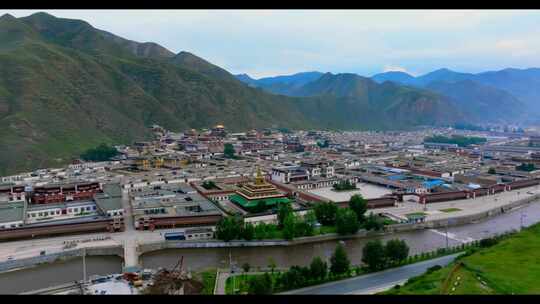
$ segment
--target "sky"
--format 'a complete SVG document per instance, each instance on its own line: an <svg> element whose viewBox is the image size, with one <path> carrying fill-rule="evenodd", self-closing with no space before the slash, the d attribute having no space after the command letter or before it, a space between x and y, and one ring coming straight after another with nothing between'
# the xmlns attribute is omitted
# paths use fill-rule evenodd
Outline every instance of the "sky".
<svg viewBox="0 0 540 304"><path fill-rule="evenodd" d="M516 68L540 67L540 10L43 10L58 17L86 20L95 27L128 39L143 42L155 42L174 52L189 51L235 74L246 73L255 78L289 74L307 71L316 71L338 73L355 73L366 76L386 71L403 71L416 76L441 68L447 68L457 71L474 73L511 67ZM38 11L24 10L0 10L0 15L8 13L16 17L26 16Z"/></svg>

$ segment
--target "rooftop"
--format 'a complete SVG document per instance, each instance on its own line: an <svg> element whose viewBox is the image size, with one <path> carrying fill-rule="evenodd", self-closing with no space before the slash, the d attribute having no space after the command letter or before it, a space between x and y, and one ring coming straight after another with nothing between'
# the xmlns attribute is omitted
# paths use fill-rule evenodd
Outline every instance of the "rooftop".
<svg viewBox="0 0 540 304"><path fill-rule="evenodd" d="M20 203L15 203L1 204L0 207L0 223L7 223L11 222L22 221L24 216L23 212L24 210L24 202L18 202Z"/></svg>

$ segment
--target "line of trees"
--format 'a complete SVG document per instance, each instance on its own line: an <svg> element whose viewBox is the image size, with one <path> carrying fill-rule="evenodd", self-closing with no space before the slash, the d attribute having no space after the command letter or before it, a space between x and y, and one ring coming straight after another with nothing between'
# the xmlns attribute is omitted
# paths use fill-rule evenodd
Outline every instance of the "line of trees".
<svg viewBox="0 0 540 304"><path fill-rule="evenodd" d="M106 161L115 156L119 155L120 153L117 149L104 143L103 143L98 146L94 148L91 148L82 153L80 158L86 161L92 161L96 162L101 161Z"/></svg>
<svg viewBox="0 0 540 304"><path fill-rule="evenodd" d="M348 180L343 180L333 185L333 189L337 191L350 190L352 190L357 189L356 185L352 183Z"/></svg>
<svg viewBox="0 0 540 304"><path fill-rule="evenodd" d="M293 266L286 272L274 274L273 267L271 272L272 276L267 273L261 276L255 276L248 281L249 286L248 291L249 294L269 294L282 291L300 288L312 285L320 284L324 282L351 276L354 268L356 275L362 273L362 268L358 267L353 268L344 247L340 244L338 244L329 260L329 264L320 257L314 257L309 266ZM368 242L364 247L362 261L365 265L364 269L368 271L378 271L393 266L400 265L408 261L409 253L409 248L404 240L392 239L383 244L380 240L373 240ZM492 246L494 242L486 242L485 246Z"/></svg>
<svg viewBox="0 0 540 304"><path fill-rule="evenodd" d="M299 216L295 214L290 203L285 203L278 206L277 213L278 225L272 224L260 223L255 226L250 223L244 223L241 217L224 217L216 224L216 238L226 241L245 239L249 241L255 239L260 240L270 238L275 238L281 230L284 239L291 240L296 237L309 236L313 236L315 224L317 221L314 211L309 211L303 216Z"/></svg>
<svg viewBox="0 0 540 304"><path fill-rule="evenodd" d="M522 164L515 167L516 169L516 170L529 172L532 171L536 170L536 168L534 164L532 163L522 163Z"/></svg>
<svg viewBox="0 0 540 304"><path fill-rule="evenodd" d="M299 288L324 282L328 280L342 277L350 274L351 268L351 264L346 252L342 245L338 244L333 253L330 259L330 265L320 257L313 258L309 266L291 266L288 271L276 274L274 281L271 275L266 272L264 275L252 277L249 282L248 294L270 294L274 292Z"/></svg>
<svg viewBox="0 0 540 304"><path fill-rule="evenodd" d="M216 225L216 237L221 240L228 241L235 239L242 239L246 240L272 238L276 237L280 231L284 239L289 240L299 237L315 235L315 227L317 222L325 226L332 226L336 228L336 232L341 235L348 235L357 233L360 228L378 231L384 228L384 224L381 219L372 213L368 216L364 215L367 211L367 202L361 195L353 195L349 201L349 206L345 208L339 208L334 202L324 202L315 204L314 208L306 213L303 217L295 214L290 203L284 203L279 205L276 212L278 225L261 223L255 226L250 223L244 224L242 219L230 217L224 218Z"/></svg>
<svg viewBox="0 0 540 304"><path fill-rule="evenodd" d="M487 142L486 138L480 137L469 137L458 135L454 135L451 137L442 136L436 135L438 136L426 137L423 142L441 143L456 144L460 147L465 147L474 144L481 144Z"/></svg>

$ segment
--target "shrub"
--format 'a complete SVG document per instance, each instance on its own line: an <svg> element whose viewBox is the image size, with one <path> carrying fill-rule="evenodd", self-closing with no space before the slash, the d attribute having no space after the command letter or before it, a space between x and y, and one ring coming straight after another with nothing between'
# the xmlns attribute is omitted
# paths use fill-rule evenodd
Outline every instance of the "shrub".
<svg viewBox="0 0 540 304"><path fill-rule="evenodd" d="M318 280L323 280L326 276L328 271L328 267L326 262L322 261L323 260L319 257L315 257L312 261L310 265L310 276Z"/></svg>
<svg viewBox="0 0 540 304"><path fill-rule="evenodd" d="M427 269L427 272L428 274L438 270L442 268L442 266L438 265L434 265L436 266L433 266Z"/></svg>
<svg viewBox="0 0 540 304"><path fill-rule="evenodd" d="M490 247L497 244L500 241L494 238L487 238L485 239L480 240L479 246L483 248Z"/></svg>

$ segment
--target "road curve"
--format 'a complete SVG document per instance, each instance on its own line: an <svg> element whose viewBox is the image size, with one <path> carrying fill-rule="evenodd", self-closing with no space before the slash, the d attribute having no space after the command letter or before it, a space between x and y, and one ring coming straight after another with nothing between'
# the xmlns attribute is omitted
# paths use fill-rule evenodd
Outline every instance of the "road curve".
<svg viewBox="0 0 540 304"><path fill-rule="evenodd" d="M444 266L450 264L460 253L450 255L417 263L404 266L348 279L336 282L332 282L281 293L279 294L302 294L306 295L317 294L370 294L382 291L392 287L397 284L403 283L410 278L424 273L429 268L436 265Z"/></svg>

